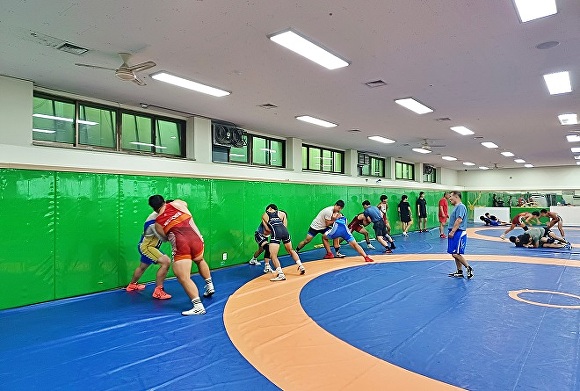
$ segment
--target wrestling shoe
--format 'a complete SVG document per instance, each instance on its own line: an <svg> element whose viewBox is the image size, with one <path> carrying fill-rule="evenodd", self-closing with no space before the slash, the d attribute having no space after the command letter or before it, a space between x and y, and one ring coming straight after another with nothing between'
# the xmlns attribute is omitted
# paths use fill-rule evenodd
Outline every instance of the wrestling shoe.
<svg viewBox="0 0 580 391"><path fill-rule="evenodd" d="M171 298L173 296L165 292L163 287L156 287L152 295L152 297L160 300L166 300Z"/></svg>
<svg viewBox="0 0 580 391"><path fill-rule="evenodd" d="M187 311L183 311L182 314L183 316L198 315L202 315L206 314L205 308L202 306L194 306L193 308Z"/></svg>
<svg viewBox="0 0 580 391"><path fill-rule="evenodd" d="M212 296L215 292L214 286L212 282L211 284L209 284L205 285L205 290L203 295L204 297L208 297Z"/></svg>
<svg viewBox="0 0 580 391"><path fill-rule="evenodd" d="M279 274L274 278L273 278L269 280L274 282L277 281L281 281L286 280L285 274L281 273Z"/></svg>
<svg viewBox="0 0 580 391"><path fill-rule="evenodd" d="M396 247L394 241L390 243L390 246L391 250L396 249Z"/></svg>
<svg viewBox="0 0 580 391"><path fill-rule="evenodd" d="M375 250L375 247L370 243L367 244L367 249Z"/></svg>
<svg viewBox="0 0 580 391"><path fill-rule="evenodd" d="M467 269L467 279L471 279L474 275L472 267L468 266Z"/></svg>
<svg viewBox="0 0 580 391"><path fill-rule="evenodd" d="M266 273L274 273L274 270L268 265L264 268L263 272Z"/></svg>
<svg viewBox="0 0 580 391"><path fill-rule="evenodd" d="M401 234L406 237L410 236L407 234L409 233L404 232Z"/></svg>
<svg viewBox="0 0 580 391"><path fill-rule="evenodd" d="M444 238L443 239L448 237L444 234L440 234L440 238Z"/></svg>
<svg viewBox="0 0 580 391"><path fill-rule="evenodd" d="M387 254L391 254L392 252L392 250L390 248L386 248L388 249L385 249L384 253Z"/></svg>
<svg viewBox="0 0 580 391"><path fill-rule="evenodd" d="M572 248L572 246L570 242L567 242L563 248L569 250L573 249Z"/></svg>
<svg viewBox="0 0 580 391"><path fill-rule="evenodd" d="M124 289L128 292L133 291L137 291L144 290L146 287L147 286L143 284L131 283Z"/></svg>
<svg viewBox="0 0 580 391"><path fill-rule="evenodd" d="M448 276L451 277L463 278L464 276L462 271L457 271L453 273L449 273Z"/></svg>
<svg viewBox="0 0 580 391"><path fill-rule="evenodd" d="M368 256L367 256L365 257L364 258L365 262L373 262L375 261Z"/></svg>
<svg viewBox="0 0 580 391"><path fill-rule="evenodd" d="M323 258L324 259L333 259L334 257L335 256L331 253L327 253Z"/></svg>
<svg viewBox="0 0 580 391"><path fill-rule="evenodd" d="M338 258L343 258L347 256L339 252L336 252L336 253L335 257Z"/></svg>
<svg viewBox="0 0 580 391"><path fill-rule="evenodd" d="M304 275L305 273L305 269L303 265L299 265L301 266L298 266L298 270L300 273L300 275Z"/></svg>
<svg viewBox="0 0 580 391"><path fill-rule="evenodd" d="M259 265L261 264L260 261L254 258L252 258L248 263L251 265Z"/></svg>

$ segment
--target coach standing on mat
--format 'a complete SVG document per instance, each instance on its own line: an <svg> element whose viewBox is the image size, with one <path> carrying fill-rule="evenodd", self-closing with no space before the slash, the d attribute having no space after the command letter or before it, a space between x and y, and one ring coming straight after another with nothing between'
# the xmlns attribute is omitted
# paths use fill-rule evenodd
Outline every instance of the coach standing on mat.
<svg viewBox="0 0 580 391"><path fill-rule="evenodd" d="M452 191L450 197L450 201L454 208L449 219L448 230L448 247L447 252L453 256L457 267L457 272L451 273L448 275L451 277L463 277L462 265L466 267L468 280L474 276L473 270L466 260L463 255L465 250L467 239L467 235L466 231L467 227L467 208L461 201L461 193L457 191Z"/></svg>

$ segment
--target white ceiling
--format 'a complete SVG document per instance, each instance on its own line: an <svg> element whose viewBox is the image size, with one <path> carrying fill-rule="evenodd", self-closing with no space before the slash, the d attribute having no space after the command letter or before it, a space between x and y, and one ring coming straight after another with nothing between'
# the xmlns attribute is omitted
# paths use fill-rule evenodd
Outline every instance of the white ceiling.
<svg viewBox="0 0 580 391"><path fill-rule="evenodd" d="M40 86L131 105L142 102L234 122L240 126L268 134L301 138L306 142L345 149L352 148L462 170L461 161L471 161L483 166L519 167L514 161L499 154L506 149L536 166L575 165L565 134L571 127L560 126L556 115L568 112L580 113L580 1L558 0L558 15L521 24L511 0L442 0L368 1L324 0L309 1L251 0L240 1L206 0L143 1L137 0L102 1L86 0L3 0L0 4L0 74L31 80ZM329 71L271 42L266 35L291 27L321 43L352 63L346 68ZM158 66L141 75L148 85L142 87L116 79L113 72L74 66L75 61L115 68L121 64L117 52L132 52L131 64L153 59ZM148 74L164 70L233 92L229 97L216 98L157 82ZM561 70L570 70L574 92L550 97L541 75ZM62 52L33 41L31 30L91 49L81 56ZM419 116L395 104L394 99L412 96L436 110L432 113ZM295 120L294 116L307 114L340 124L337 128L325 129ZM447 147L435 149L431 155L420 155L410 150L421 145L424 138ZM484 139L458 135L448 128L455 125L467 126ZM387 146L368 140L367 136L378 134L398 141ZM535 49L537 43L558 40L561 45L547 50ZM371 90L363 83L382 78L388 85ZM489 139L499 145L501 150L488 150L478 143ZM446 162L437 154L457 156L459 162ZM279 107L267 110L257 106L268 102ZM452 121L435 121L446 116Z"/></svg>

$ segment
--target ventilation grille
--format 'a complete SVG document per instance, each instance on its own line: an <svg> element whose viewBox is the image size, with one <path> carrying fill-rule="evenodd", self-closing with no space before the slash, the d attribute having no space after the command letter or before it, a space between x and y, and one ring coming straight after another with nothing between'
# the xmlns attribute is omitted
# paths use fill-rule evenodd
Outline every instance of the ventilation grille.
<svg viewBox="0 0 580 391"><path fill-rule="evenodd" d="M57 49L68 53L77 55L81 55L89 51L89 49L78 46L68 42L65 42L65 43L57 47Z"/></svg>
<svg viewBox="0 0 580 391"><path fill-rule="evenodd" d="M270 103L267 103L259 105L259 107L266 109L278 108L277 107L279 106Z"/></svg>
<svg viewBox="0 0 580 391"><path fill-rule="evenodd" d="M443 117L439 118L436 118L435 121L440 122L446 121L450 121L452 120L448 117Z"/></svg>
<svg viewBox="0 0 580 391"><path fill-rule="evenodd" d="M369 81L364 84L370 88L375 88L385 86L388 84L384 81L379 79L380 80Z"/></svg>

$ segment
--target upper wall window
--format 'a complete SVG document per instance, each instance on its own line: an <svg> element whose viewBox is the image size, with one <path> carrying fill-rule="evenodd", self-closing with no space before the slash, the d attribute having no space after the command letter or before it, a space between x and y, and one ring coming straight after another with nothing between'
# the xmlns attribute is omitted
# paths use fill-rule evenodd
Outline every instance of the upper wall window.
<svg viewBox="0 0 580 391"><path fill-rule="evenodd" d="M397 161L395 163L395 179L415 180L414 164Z"/></svg>
<svg viewBox="0 0 580 391"><path fill-rule="evenodd" d="M137 113L117 108L98 105L90 103L66 99L40 94L35 94L33 112L33 140L38 141L56 143L65 143L77 147L86 146L109 149L117 151L130 151L181 157L185 156L184 147L185 121L141 113Z"/></svg>
<svg viewBox="0 0 580 391"><path fill-rule="evenodd" d="M303 145L302 150L302 166L303 170L317 171L335 173L344 173L344 152L308 145Z"/></svg>
<svg viewBox="0 0 580 391"><path fill-rule="evenodd" d="M385 159L370 156L369 160L369 164L365 164L361 166L361 175L366 176L385 177ZM359 154L359 161L361 160L360 157L361 154Z"/></svg>
<svg viewBox="0 0 580 391"><path fill-rule="evenodd" d="M429 166L424 166L423 181L423 182L432 183L436 183L437 177L437 170L435 167Z"/></svg>

